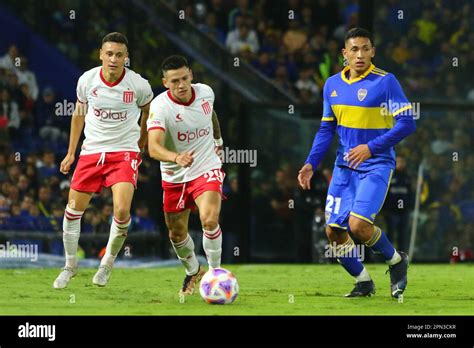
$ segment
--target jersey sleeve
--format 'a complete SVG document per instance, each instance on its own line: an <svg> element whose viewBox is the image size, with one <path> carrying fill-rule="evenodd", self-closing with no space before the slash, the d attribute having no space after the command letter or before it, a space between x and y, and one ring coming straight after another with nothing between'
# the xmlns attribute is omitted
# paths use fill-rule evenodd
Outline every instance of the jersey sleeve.
<svg viewBox="0 0 474 348"><path fill-rule="evenodd" d="M213 89L209 86L205 84L198 84L199 87L202 91L205 96L209 98L212 103L214 103L215 99L215 95Z"/></svg>
<svg viewBox="0 0 474 348"><path fill-rule="evenodd" d="M328 92L329 90L328 82L326 82L323 89L323 108L322 121L336 121L336 119L331 106Z"/></svg>
<svg viewBox="0 0 474 348"><path fill-rule="evenodd" d="M137 95L137 104L139 107L143 107L150 103L153 99L153 92L151 87L148 81L142 78L140 80L139 87Z"/></svg>
<svg viewBox="0 0 474 348"><path fill-rule="evenodd" d="M411 104L406 97L399 82L393 74L388 74L386 77L386 84L385 84L387 99L388 110L392 116L397 119L403 116L408 116L413 117L413 110Z"/></svg>
<svg viewBox="0 0 474 348"><path fill-rule="evenodd" d="M86 75L84 74L82 75L81 75L78 81L76 90L77 98L78 101L83 104L87 103L87 93L86 89L87 85L86 80Z"/></svg>
<svg viewBox="0 0 474 348"><path fill-rule="evenodd" d="M156 100L151 103L149 117L147 121L147 131L150 132L150 131L160 129L166 132L166 113L163 107L159 102L159 100Z"/></svg>

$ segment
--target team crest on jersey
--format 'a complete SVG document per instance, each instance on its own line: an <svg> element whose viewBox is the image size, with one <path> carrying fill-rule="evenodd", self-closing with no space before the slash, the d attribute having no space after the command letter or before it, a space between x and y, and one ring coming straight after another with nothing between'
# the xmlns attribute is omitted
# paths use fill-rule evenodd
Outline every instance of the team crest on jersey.
<svg viewBox="0 0 474 348"><path fill-rule="evenodd" d="M211 107L209 102L207 101L206 101L201 105L203 110L206 115L211 113Z"/></svg>
<svg viewBox="0 0 474 348"><path fill-rule="evenodd" d="M134 92L132 91L124 91L123 94L123 102L126 103L132 103L134 98Z"/></svg>
<svg viewBox="0 0 474 348"><path fill-rule="evenodd" d="M363 88L359 89L357 94L359 101L363 101L365 98L367 94L367 89L361 89Z"/></svg>

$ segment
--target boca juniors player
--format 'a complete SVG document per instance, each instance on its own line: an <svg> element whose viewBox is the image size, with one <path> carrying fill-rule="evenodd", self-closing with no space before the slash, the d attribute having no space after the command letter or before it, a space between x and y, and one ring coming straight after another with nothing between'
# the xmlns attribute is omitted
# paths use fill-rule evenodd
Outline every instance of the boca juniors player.
<svg viewBox="0 0 474 348"><path fill-rule="evenodd" d="M376 67L371 62L376 53L371 33L361 28L353 28L347 32L342 53L348 64L341 72L332 76L326 81L323 92L323 112L320 128L315 137L312 148L304 165L299 172L298 178L300 186L304 189L310 189L310 181L314 171L320 163L328 150L335 133L339 135L339 143L333 175L328 192L325 211L326 217L326 233L339 263L357 280L354 288L346 297L370 296L375 293L375 286L368 272L354 251L354 242L348 232L352 232L353 235L376 253L380 254L389 266L392 297L399 298L406 289L408 261L407 255L403 252L395 250L385 233L373 223L383 205L395 165L395 155L394 146L417 129L416 128L411 105L405 96L399 83L394 75Z"/></svg>

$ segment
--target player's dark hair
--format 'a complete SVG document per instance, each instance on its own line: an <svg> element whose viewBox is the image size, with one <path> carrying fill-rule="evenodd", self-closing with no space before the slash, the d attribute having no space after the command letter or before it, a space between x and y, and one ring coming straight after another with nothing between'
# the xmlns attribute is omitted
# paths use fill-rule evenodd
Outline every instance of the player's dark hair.
<svg viewBox="0 0 474 348"><path fill-rule="evenodd" d="M112 42L124 44L127 46L127 50L128 48L128 41L127 37L123 34L118 32L112 32L108 34L104 36L104 37L102 40L102 45L107 42Z"/></svg>
<svg viewBox="0 0 474 348"><path fill-rule="evenodd" d="M373 36L372 35L368 30L361 28L355 27L357 28L353 28L348 31L345 36L344 42L347 42L349 39L357 37L361 37L368 38L370 41L372 46L374 46Z"/></svg>
<svg viewBox="0 0 474 348"><path fill-rule="evenodd" d="M173 55L168 57L163 61L161 65L161 69L163 74L164 75L166 71L171 70L175 70L180 68L185 67L189 68L189 64L186 58L180 55Z"/></svg>

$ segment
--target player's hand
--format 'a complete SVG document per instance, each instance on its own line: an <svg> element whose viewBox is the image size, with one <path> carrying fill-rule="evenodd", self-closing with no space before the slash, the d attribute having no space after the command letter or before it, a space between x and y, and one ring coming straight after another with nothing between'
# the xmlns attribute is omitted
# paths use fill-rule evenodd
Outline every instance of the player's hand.
<svg viewBox="0 0 474 348"><path fill-rule="evenodd" d="M223 148L223 144L222 146L215 146L214 151L215 149L215 152L221 160L222 162L224 158Z"/></svg>
<svg viewBox="0 0 474 348"><path fill-rule="evenodd" d="M64 174L68 174L71 167L75 160L75 156L72 154L67 154L61 163L60 166L60 172Z"/></svg>
<svg viewBox="0 0 474 348"><path fill-rule="evenodd" d="M350 150L348 156L348 161L349 167L355 169L363 162L372 156L372 155L367 144L361 144Z"/></svg>
<svg viewBox="0 0 474 348"><path fill-rule="evenodd" d="M308 163L303 166L299 172L298 177L298 181L301 187L306 190L310 189L310 182L314 172L313 173L312 165Z"/></svg>
<svg viewBox="0 0 474 348"><path fill-rule="evenodd" d="M195 159L193 157L194 151L193 149L192 151L178 154L175 160L175 162L179 165L183 167L190 167Z"/></svg>

